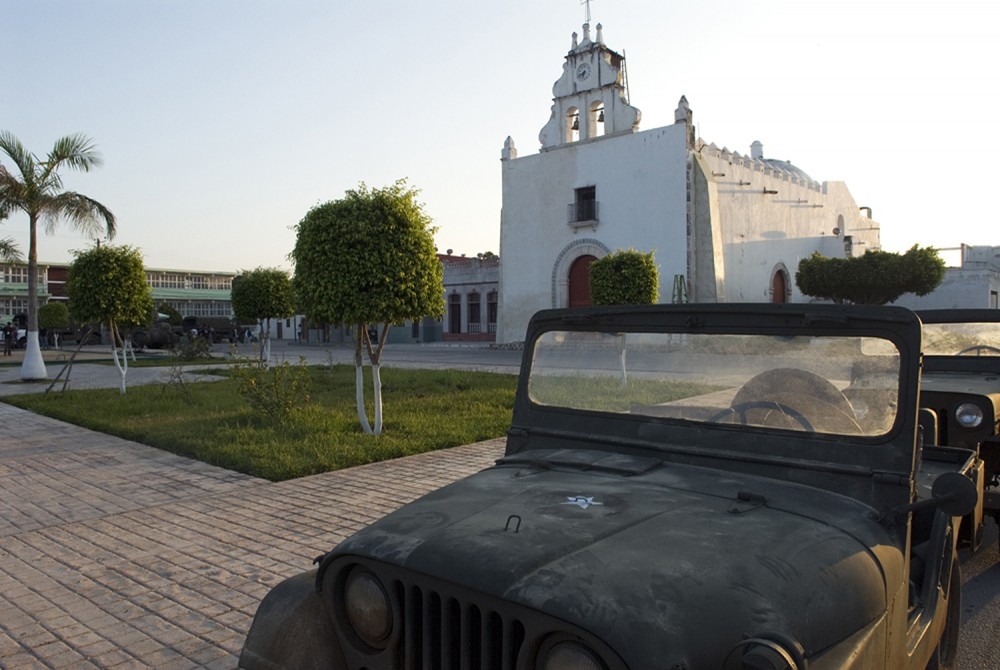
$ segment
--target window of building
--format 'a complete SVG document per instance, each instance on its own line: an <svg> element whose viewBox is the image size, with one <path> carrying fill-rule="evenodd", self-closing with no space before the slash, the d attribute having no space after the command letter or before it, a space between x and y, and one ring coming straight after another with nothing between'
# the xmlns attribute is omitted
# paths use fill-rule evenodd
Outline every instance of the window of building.
<svg viewBox="0 0 1000 670"><path fill-rule="evenodd" d="M28 281L28 272L26 266L6 266L4 269L4 282L10 284L26 284Z"/></svg>
<svg viewBox="0 0 1000 670"><path fill-rule="evenodd" d="M495 334L497 330L498 302L496 291L490 291L487 296L487 325L489 333Z"/></svg>
<svg viewBox="0 0 1000 670"><path fill-rule="evenodd" d="M597 221L597 212L596 189L595 185L574 189L574 201L570 206L570 223L576 222Z"/></svg>
<svg viewBox="0 0 1000 670"><path fill-rule="evenodd" d="M468 332L474 334L479 334L481 331L480 306L480 293L470 293L467 298L468 304Z"/></svg>
<svg viewBox="0 0 1000 670"><path fill-rule="evenodd" d="M448 321L449 323L448 332L452 334L457 334L461 333L461 296L457 294L453 294L449 296L448 315Z"/></svg>

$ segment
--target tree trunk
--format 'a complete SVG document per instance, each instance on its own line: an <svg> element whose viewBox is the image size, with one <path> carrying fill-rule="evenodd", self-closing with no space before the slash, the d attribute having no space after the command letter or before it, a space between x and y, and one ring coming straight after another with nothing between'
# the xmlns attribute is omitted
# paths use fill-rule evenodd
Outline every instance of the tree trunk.
<svg viewBox="0 0 1000 670"><path fill-rule="evenodd" d="M126 392L126 378L128 367L128 355L124 341L120 339L120 334L114 321L109 321L108 325L109 335L111 339L112 356L120 375L120 394L124 395ZM119 351L121 354L121 360L119 360ZM122 344L119 349L119 342Z"/></svg>
<svg viewBox="0 0 1000 670"><path fill-rule="evenodd" d="M271 364L270 330L270 317L269 317L261 321L261 358L263 363L269 368Z"/></svg>
<svg viewBox="0 0 1000 670"><path fill-rule="evenodd" d="M358 324L355 333L355 354L356 376L356 403L359 420L363 429L366 434L374 434L367 417L364 402L364 395L363 364L362 349L364 334L364 324Z"/></svg>
<svg viewBox="0 0 1000 670"><path fill-rule="evenodd" d="M28 321L26 331L26 347L21 369L20 380L25 381L47 379L47 372L39 342L38 316L37 255L37 214L31 213L29 217L29 249L27 266L28 276L28 304L27 313Z"/></svg>

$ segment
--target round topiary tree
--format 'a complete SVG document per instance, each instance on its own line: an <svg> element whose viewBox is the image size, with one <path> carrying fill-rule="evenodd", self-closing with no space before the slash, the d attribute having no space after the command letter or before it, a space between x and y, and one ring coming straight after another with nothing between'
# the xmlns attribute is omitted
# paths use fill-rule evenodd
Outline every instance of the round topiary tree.
<svg viewBox="0 0 1000 670"><path fill-rule="evenodd" d="M68 327L69 321L69 312L65 303L60 301L51 301L39 307L38 316L39 328L45 330L52 335L55 348L59 349L59 331Z"/></svg>
<svg viewBox="0 0 1000 670"><path fill-rule="evenodd" d="M589 268L589 279L591 304L598 305L655 304L658 300L659 276L652 252L645 253L630 249L616 251L592 262Z"/></svg>
<svg viewBox="0 0 1000 670"><path fill-rule="evenodd" d="M357 408L361 424L366 433L380 434L382 427L380 356L387 337L381 337L373 345L368 326L379 327L383 334L390 324L431 316L438 318L444 313L443 269L435 250L431 221L416 198L419 191L406 187L405 179L385 188L371 189L362 183L357 189L347 191L343 198L315 206L296 227L297 239L291 256L296 265L292 282L298 307L312 322L350 325L354 327L357 398ZM362 351L367 353L372 368L375 418L373 429L364 411Z"/></svg>
<svg viewBox="0 0 1000 670"><path fill-rule="evenodd" d="M119 331L119 325L129 326L147 322L153 308L153 300L147 283L142 256L138 250L127 246L100 246L77 254L69 269L66 286L70 312L76 321L106 324L110 336L113 358L121 376L120 390L123 395L126 390L125 381L128 365L126 346Z"/></svg>

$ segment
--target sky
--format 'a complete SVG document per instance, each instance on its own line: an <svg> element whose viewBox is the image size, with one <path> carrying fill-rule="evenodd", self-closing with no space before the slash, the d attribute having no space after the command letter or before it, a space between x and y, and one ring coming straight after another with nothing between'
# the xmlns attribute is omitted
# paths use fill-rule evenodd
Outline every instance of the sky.
<svg viewBox="0 0 1000 670"><path fill-rule="evenodd" d="M363 183L380 188L405 177L435 224L438 250L470 255L499 249L501 194L500 151L509 135L521 156L538 153L538 133L549 119L553 89L575 32L581 34L589 6L579 0L280 0L1 0L0 129L13 133L28 150L43 158L57 138L80 132L95 141L105 163L89 173L63 171L64 186L100 201L116 214L119 229L113 243L141 249L147 268L237 272L258 267L291 268L296 225L311 208ZM995 36L1000 32L1000 4L994 0L840 0L836 2L769 0L591 0L591 26L602 24L605 44L626 57L630 102L642 111L641 131L669 125L681 95L688 97L699 138L747 155L754 140L762 141L765 156L790 161L818 181L844 181L860 206L872 207L886 251L902 251L915 244L949 250L963 244L1000 245L1000 228L990 207L996 177L983 166L1000 155L1000 80ZM63 222L52 235L39 235L39 261L61 264L96 243ZM0 224L0 235L28 250L27 217L17 214Z"/></svg>

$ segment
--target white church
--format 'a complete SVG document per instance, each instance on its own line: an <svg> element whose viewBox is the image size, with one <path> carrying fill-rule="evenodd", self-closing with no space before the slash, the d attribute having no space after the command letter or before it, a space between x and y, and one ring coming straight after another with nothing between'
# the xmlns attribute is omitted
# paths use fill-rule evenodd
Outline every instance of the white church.
<svg viewBox="0 0 1000 670"><path fill-rule="evenodd" d="M817 182L789 162L766 158L761 143L754 142L747 156L697 139L689 102L681 96L672 126L640 131L641 112L629 103L624 56L606 47L599 23L593 36L585 23L581 40L575 32L559 79L554 83L552 115L539 134L540 152L520 157L510 136L502 149L502 196L498 343L522 341L528 320L539 309L589 304L588 264L617 249L652 251L660 273L660 302L784 302L809 300L797 292L793 276L800 260L817 251L828 257L846 257L881 248L879 229L868 207L859 207L843 182Z"/></svg>

